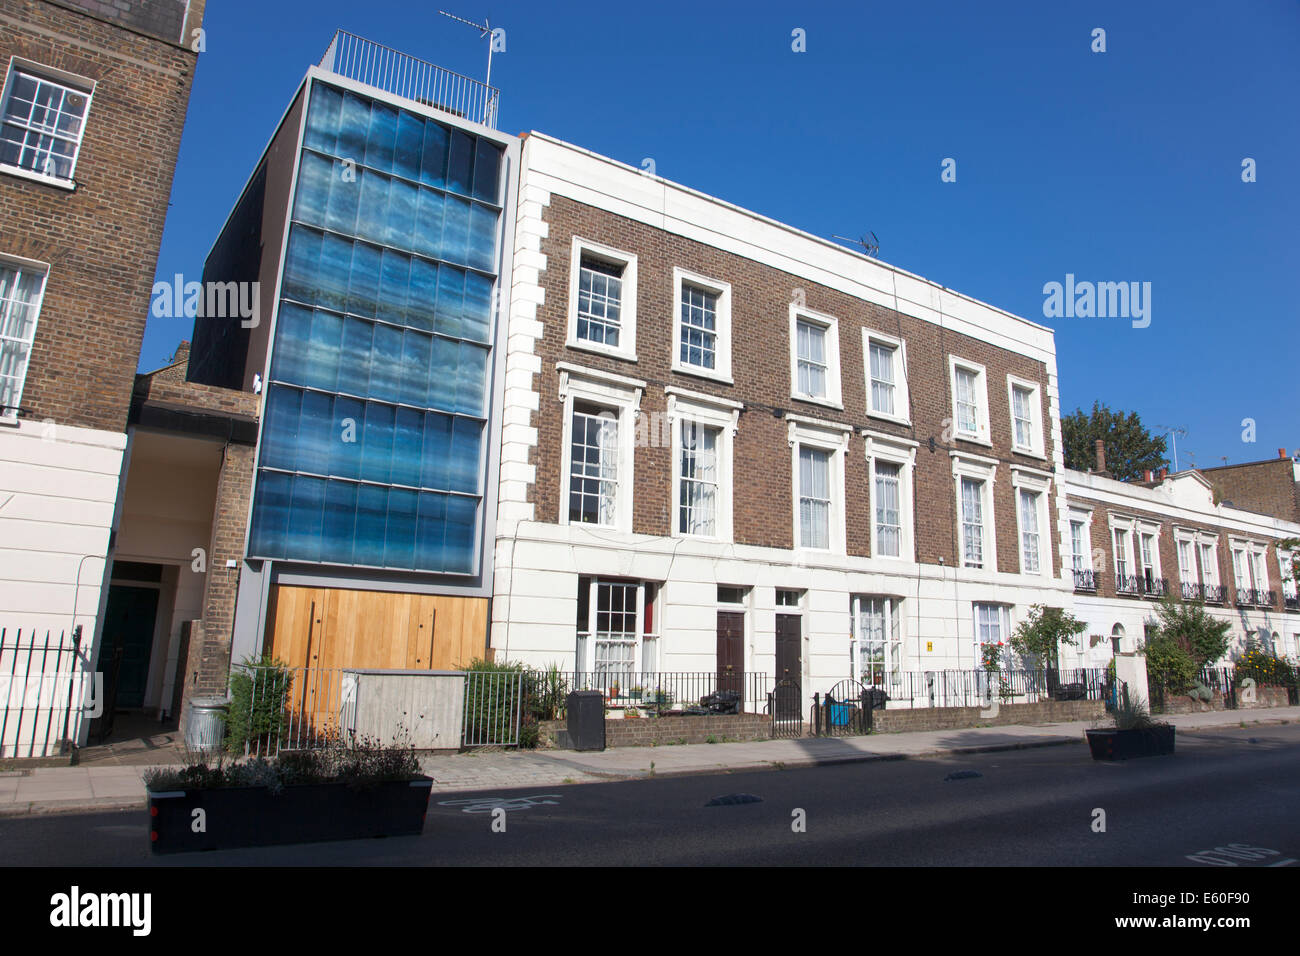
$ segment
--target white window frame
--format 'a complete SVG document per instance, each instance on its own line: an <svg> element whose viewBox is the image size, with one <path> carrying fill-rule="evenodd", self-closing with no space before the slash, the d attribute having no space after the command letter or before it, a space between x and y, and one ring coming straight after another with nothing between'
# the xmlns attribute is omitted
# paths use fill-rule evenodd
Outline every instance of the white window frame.
<svg viewBox="0 0 1300 956"><path fill-rule="evenodd" d="M569 500L571 485L573 412L575 401L588 403L610 409L617 416L619 431L619 452L615 520L613 524L573 523L579 527L601 527L630 533L632 528L632 509L634 470L635 425L645 387L645 382L613 374L560 362L556 364L560 375L559 398L564 408L561 475L562 482L559 509L559 525L570 525Z"/></svg>
<svg viewBox="0 0 1300 956"><path fill-rule="evenodd" d="M831 554L842 555L846 553L845 508L845 461L852 427L794 415L788 415L787 438L791 451L791 472L793 551L813 554ZM824 549L803 547L800 519L800 500L801 496L799 459L800 449L805 446L829 452L829 489L831 496L828 520L829 547Z"/></svg>
<svg viewBox="0 0 1300 956"><path fill-rule="evenodd" d="M790 387L792 399L818 404L842 410L841 372L838 331L838 319L791 303L789 310ZM798 325L802 321L825 328L826 356L826 379L827 395L815 396L798 392Z"/></svg>
<svg viewBox="0 0 1300 956"><path fill-rule="evenodd" d="M956 518L958 530L958 550L955 561L957 567L974 571L997 572L996 523L994 509L994 487L996 479L997 462L993 459L950 451L955 491ZM962 505L962 478L970 479L981 483L982 567L966 564L966 547Z"/></svg>
<svg viewBox="0 0 1300 956"><path fill-rule="evenodd" d="M1205 587L1219 587L1222 583L1220 579L1217 551L1218 536L1209 536L1203 533L1198 533L1196 540L1196 549L1200 578ZM1210 550L1211 560L1207 565L1204 558L1204 550L1207 546Z"/></svg>
<svg viewBox="0 0 1300 956"><path fill-rule="evenodd" d="M34 79L80 93L86 97L87 101L79 132L75 138L76 147L73 153L71 167L66 178L46 174L7 164L0 164L0 172L35 181L70 191L76 188L76 169L93 105L96 82L92 79L12 55L7 68L3 92L0 96L0 124L3 124L17 73L23 73Z"/></svg>
<svg viewBox="0 0 1300 956"><path fill-rule="evenodd" d="M39 291L33 300L34 318L31 324L31 338L16 338L10 339L26 347L26 356L13 397L13 407L0 408L0 424L16 424L29 371L36 333L39 326L44 296L49 282L49 264L14 256L0 255L0 267L11 269L18 273L40 273L42 278ZM4 320L7 316L8 305L0 301L0 329L4 328Z"/></svg>
<svg viewBox="0 0 1300 956"><path fill-rule="evenodd" d="M732 542L734 533L733 491L734 487L734 439L743 405L736 402L674 387L668 385L664 390L666 395L667 417L672 437L671 443L672 457L671 525L673 537ZM683 450L680 424L689 421L720 430L717 445L717 470L718 492L714 519L716 534L709 536L689 534L680 531L681 482L680 465Z"/></svg>
<svg viewBox="0 0 1300 956"><path fill-rule="evenodd" d="M671 365L673 371L732 384L731 285L675 266L673 272L673 339ZM717 297L715 320L715 369L709 369L683 362L681 356L683 325L681 314L682 296L686 285L698 287Z"/></svg>
<svg viewBox="0 0 1300 956"><path fill-rule="evenodd" d="M1179 572L1180 586L1181 595L1181 584L1189 584L1195 586L1200 586L1202 582L1198 567L1199 549L1196 532L1188 529L1182 529L1175 527L1174 532L1175 549ZM1190 573L1184 568L1183 557L1183 550L1184 546L1190 558Z"/></svg>
<svg viewBox="0 0 1300 956"><path fill-rule="evenodd" d="M1074 566L1073 534L1071 526L1076 523L1082 525L1084 550L1082 554L1083 560L1082 565L1077 570L1095 572L1091 535L1091 527L1093 516L1092 510L1078 507L1071 505L1068 510L1067 529L1070 536L1068 543L1069 547L1068 555L1070 571L1076 570Z"/></svg>
<svg viewBox="0 0 1300 956"><path fill-rule="evenodd" d="M1012 449L1017 453L1042 459L1046 458L1043 432L1041 387L1037 383L1009 375L1007 379L1007 390ZM1029 393L1030 421L1030 443L1024 446L1017 441L1015 406L1015 393L1017 389Z"/></svg>
<svg viewBox="0 0 1300 956"><path fill-rule="evenodd" d="M1152 558L1152 581L1158 581L1164 577L1160 553L1161 533L1162 525L1141 521L1136 521L1136 534L1134 538L1134 549L1137 562L1138 577L1144 581L1146 568L1142 552L1142 537L1149 536L1152 540L1151 554Z"/></svg>
<svg viewBox="0 0 1300 956"><path fill-rule="evenodd" d="M906 616L901 607L904 599L893 594L851 594L850 609L850 636L849 677L863 683L867 688L875 687L886 688L896 683L903 670L903 650L906 645L905 621ZM862 605L869 602L880 602L883 606L883 637L881 641L868 640L862 632L861 623ZM882 643L883 659L881 666L882 681L878 683L863 679L863 653L866 645Z"/></svg>
<svg viewBox="0 0 1300 956"><path fill-rule="evenodd" d="M1039 577L1052 578L1054 566L1052 558L1048 500L1051 488L1051 476L1046 473L1013 466L1011 470L1017 525L1017 552L1019 556L1019 566L1022 574ZM1025 570L1024 551L1024 539L1025 531L1021 511L1021 493L1034 494L1035 517L1037 521L1038 571Z"/></svg>
<svg viewBox="0 0 1300 956"><path fill-rule="evenodd" d="M595 663L597 638L595 625L597 620L599 587L603 585L622 586L636 586L635 640L631 674L634 678L646 671L646 651L654 652L654 647L647 647L647 641L656 641L661 631L658 612L654 614L655 634L645 633L645 614L647 585L660 583L645 580L625 579L615 577L583 574L579 577L589 577L587 631L578 635L580 639L585 638L583 655L584 659L580 664L580 669L589 679L596 675ZM662 593L662 587L658 587L656 597ZM620 687L621 692L631 689Z"/></svg>
<svg viewBox="0 0 1300 956"><path fill-rule="evenodd" d="M1109 520L1110 546L1112 554L1112 573L1114 577L1114 590L1116 594L1139 594L1137 590L1129 591L1121 590L1121 574L1119 563L1122 556L1126 566L1123 576L1136 579L1141 576L1133 572L1137 571L1135 555L1136 539L1136 523L1134 519L1111 515ZM1116 546L1116 531L1123 531L1125 536L1124 555L1120 554Z"/></svg>
<svg viewBox="0 0 1300 956"><path fill-rule="evenodd" d="M868 493L870 517L870 554L883 560L899 562L915 562L914 501L914 476L917 442L881 433L864 431L866 460L868 465ZM877 547L878 535L875 495L877 460L899 466L899 508L901 528L898 556L882 554Z"/></svg>
<svg viewBox="0 0 1300 956"><path fill-rule="evenodd" d="M571 244L571 260L566 347L602 354L633 362L637 361L636 340L637 255L575 236ZM623 268L620 308L620 344L617 348L578 337L578 310L581 262L584 254L616 264Z"/></svg>
<svg viewBox="0 0 1300 956"><path fill-rule="evenodd" d="M979 601L972 603L973 648L976 667L980 667L982 663L982 647L986 644L996 643L1000 642L1010 650L1009 644L1012 626L1011 613L1011 605L999 602ZM981 608L991 608L997 611L999 634L997 641L986 641L981 639L980 622L980 614Z"/></svg>
<svg viewBox="0 0 1300 956"><path fill-rule="evenodd" d="M1280 583L1283 607L1287 598L1295 598L1297 594L1297 588L1292 569L1292 560L1293 552L1280 548L1274 547L1278 562Z"/></svg>
<svg viewBox="0 0 1300 956"><path fill-rule="evenodd" d="M863 339L864 372L866 389L866 410L868 416L910 426L910 397L908 388L906 342L902 339L889 336L864 328ZM871 366L871 347L873 343L893 349L894 401L895 412L890 413L874 407Z"/></svg>
<svg viewBox="0 0 1300 956"><path fill-rule="evenodd" d="M1251 574L1254 581L1254 591L1261 593L1267 593L1270 589L1268 581L1267 545L1256 542L1252 542L1248 550Z"/></svg>
<svg viewBox="0 0 1300 956"><path fill-rule="evenodd" d="M949 356L950 376L950 386L952 399L951 420L954 436L959 439L992 447L990 436L987 373L985 366L954 356ZM957 374L958 368L975 374L976 428L974 432L961 429L958 408Z"/></svg>

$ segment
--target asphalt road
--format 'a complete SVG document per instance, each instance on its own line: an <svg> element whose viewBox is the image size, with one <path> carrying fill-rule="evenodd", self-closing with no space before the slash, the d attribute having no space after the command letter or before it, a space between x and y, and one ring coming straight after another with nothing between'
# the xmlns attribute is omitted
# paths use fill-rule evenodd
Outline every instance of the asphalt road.
<svg viewBox="0 0 1300 956"><path fill-rule="evenodd" d="M309 866L372 865L646 865L1171 866L1300 866L1300 725L1179 733L1177 755L1115 764L1094 763L1083 745L975 755L563 787L432 795L424 836L152 857L144 811L0 819L0 865ZM712 797L749 794L761 801L706 807ZM504 816L492 809L507 799Z"/></svg>

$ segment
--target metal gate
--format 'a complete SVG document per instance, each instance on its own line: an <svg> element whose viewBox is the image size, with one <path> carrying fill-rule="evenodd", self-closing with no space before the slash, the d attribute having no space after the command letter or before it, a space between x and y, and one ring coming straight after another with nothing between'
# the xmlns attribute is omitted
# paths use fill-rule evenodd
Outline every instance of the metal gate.
<svg viewBox="0 0 1300 956"><path fill-rule="evenodd" d="M795 738L803 736L802 704L802 693L800 684L792 680L782 680L775 685L768 697L768 710L771 720L771 738Z"/></svg>
<svg viewBox="0 0 1300 956"><path fill-rule="evenodd" d="M872 711L883 705L883 693L865 687L859 680L845 679L836 684L822 699L814 694L814 731L817 736L843 736L862 735L872 732Z"/></svg>
<svg viewBox="0 0 1300 956"><path fill-rule="evenodd" d="M513 747L519 744L524 702L524 673L516 671L502 672L470 671L466 674L462 747Z"/></svg>

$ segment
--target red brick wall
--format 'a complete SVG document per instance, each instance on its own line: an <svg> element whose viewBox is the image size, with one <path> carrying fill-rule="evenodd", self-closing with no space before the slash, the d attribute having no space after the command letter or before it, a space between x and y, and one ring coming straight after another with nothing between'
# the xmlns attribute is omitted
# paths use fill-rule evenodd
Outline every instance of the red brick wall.
<svg viewBox="0 0 1300 956"><path fill-rule="evenodd" d="M49 263L50 269L22 400L26 418L117 431L125 426L182 129L197 55L190 50L42 0L0 0L0 64L17 56L97 81L75 170L76 190L72 192L0 172L0 252ZM198 24L203 2L194 4L190 23Z"/></svg>
<svg viewBox="0 0 1300 956"><path fill-rule="evenodd" d="M538 521L556 522L568 488L561 480L563 425L555 362L566 361L648 381L641 407L643 415L667 411L663 385L673 385L754 405L742 414L735 442L734 512L736 544L792 548L791 457L785 421L772 416L771 408L919 440L915 474L915 533L918 557L924 563L956 563L955 488L947 449L931 452L923 445L931 435L942 445L945 420L952 417L948 357L954 354L986 366L992 448L956 440L959 449L1000 460L994 487L999 571L1016 572L1020 563L1010 462L1051 471L1051 440L1046 367L1038 362L738 256L556 195L545 212L550 234L543 241L545 303L537 314L545 329L541 342L540 411L532 415L539 432L533 497ZM637 363L566 347L572 239L575 235L637 255ZM671 350L675 337L674 266L732 284L732 386L671 371ZM808 309L838 318L843 412L790 398L789 305L801 288ZM867 417L862 328L866 327L906 341L913 427L909 428ZM671 534L671 448L636 448L633 531L657 535ZM1012 453L1007 374L1039 383L1048 461ZM866 556L871 552L868 471L862 437L853 436L846 462L848 554ZM1054 500L1049 508L1050 545L1040 550L1055 569L1058 546Z"/></svg>
<svg viewBox="0 0 1300 956"><path fill-rule="evenodd" d="M1300 484L1294 480L1294 467L1290 458L1279 458L1271 460L1205 470L1201 472L1213 487L1218 500L1231 502L1234 507L1271 515L1289 521L1300 522Z"/></svg>

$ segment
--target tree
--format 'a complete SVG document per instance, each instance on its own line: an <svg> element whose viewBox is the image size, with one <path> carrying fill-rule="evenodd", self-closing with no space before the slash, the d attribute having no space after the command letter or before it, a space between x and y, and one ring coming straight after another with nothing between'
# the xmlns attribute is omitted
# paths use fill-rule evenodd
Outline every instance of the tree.
<svg viewBox="0 0 1300 956"><path fill-rule="evenodd" d="M1058 649L1061 644L1076 646L1075 636L1087 629L1086 622L1079 620L1061 608L1033 605L1026 619L1017 626L1010 639L1011 647L1022 656L1031 656L1046 667L1055 667Z"/></svg>
<svg viewBox="0 0 1300 956"><path fill-rule="evenodd" d="M1183 604L1168 596L1157 605L1158 635L1176 644L1188 655L1198 672L1201 668L1218 660L1226 653L1230 640L1231 623L1211 616L1201 604Z"/></svg>
<svg viewBox="0 0 1300 956"><path fill-rule="evenodd" d="M1141 480L1144 470L1155 470L1166 464L1167 443L1163 436L1154 436L1143 426L1137 413L1114 411L1095 401L1091 414L1087 415L1080 409L1061 419L1065 467L1084 472L1095 467L1095 440L1104 440L1107 470L1118 479L1124 481Z"/></svg>

